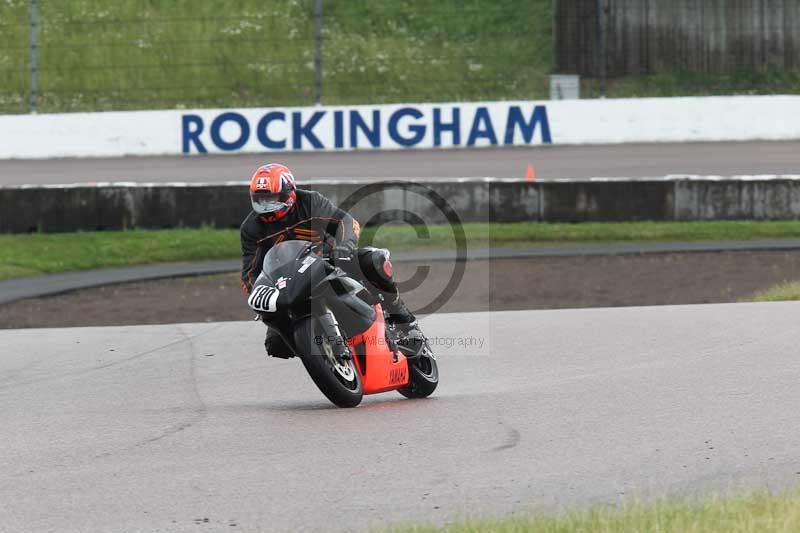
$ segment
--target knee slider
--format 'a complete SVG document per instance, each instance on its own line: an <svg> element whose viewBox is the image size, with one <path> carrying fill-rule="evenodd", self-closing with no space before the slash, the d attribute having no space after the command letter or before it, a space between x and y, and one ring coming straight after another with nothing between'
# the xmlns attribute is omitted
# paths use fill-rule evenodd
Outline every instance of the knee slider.
<svg viewBox="0 0 800 533"><path fill-rule="evenodd" d="M392 263L389 258L389 250L371 247L359 249L359 265L366 278L379 285L380 289L389 290L394 290L393 269Z"/></svg>

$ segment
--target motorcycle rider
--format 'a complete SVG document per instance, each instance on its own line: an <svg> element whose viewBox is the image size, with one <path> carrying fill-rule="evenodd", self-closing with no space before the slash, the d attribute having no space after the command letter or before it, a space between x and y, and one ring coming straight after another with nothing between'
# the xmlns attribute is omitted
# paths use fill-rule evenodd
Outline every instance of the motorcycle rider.
<svg viewBox="0 0 800 533"><path fill-rule="evenodd" d="M304 240L328 245L334 265L338 266L357 279L363 278L370 284L373 291L383 296L383 305L389 315L389 319L404 338L411 339L423 337L414 316L399 296L387 250L370 247L357 248L361 226L351 215L335 206L319 192L297 188L291 169L281 164L271 163L259 167L252 176L249 187L252 210L242 223L240 232L243 263L241 277L243 290L248 296L261 272L265 255L272 246L286 240ZM292 357L292 352L275 328L261 315L268 327L265 344L268 355L283 358Z"/></svg>

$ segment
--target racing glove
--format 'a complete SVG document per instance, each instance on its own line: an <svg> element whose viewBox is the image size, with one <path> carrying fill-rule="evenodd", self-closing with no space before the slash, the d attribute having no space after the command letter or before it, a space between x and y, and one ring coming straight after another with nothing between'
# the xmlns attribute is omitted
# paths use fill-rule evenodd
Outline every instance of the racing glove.
<svg viewBox="0 0 800 533"><path fill-rule="evenodd" d="M352 242L344 241L335 245L331 251L330 256L335 266L341 262L346 262L351 260L355 253L355 246Z"/></svg>

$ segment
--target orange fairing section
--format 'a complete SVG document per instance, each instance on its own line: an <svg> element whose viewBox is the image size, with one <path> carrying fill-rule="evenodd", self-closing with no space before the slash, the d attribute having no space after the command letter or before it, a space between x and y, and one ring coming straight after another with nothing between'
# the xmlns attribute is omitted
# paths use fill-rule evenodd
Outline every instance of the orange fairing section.
<svg viewBox="0 0 800 533"><path fill-rule="evenodd" d="M364 332L351 338L349 342L357 368L362 378L362 385L364 394L373 394L399 388L408 384L409 379L408 364L404 355L398 353L398 361L394 362L394 355L387 341L383 313L380 305L375 305L376 319L370 327Z"/></svg>

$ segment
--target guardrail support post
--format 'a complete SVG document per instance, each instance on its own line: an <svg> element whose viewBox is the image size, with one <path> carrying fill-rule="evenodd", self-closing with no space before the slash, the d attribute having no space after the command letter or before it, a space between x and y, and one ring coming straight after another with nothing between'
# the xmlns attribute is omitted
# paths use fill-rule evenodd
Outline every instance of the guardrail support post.
<svg viewBox="0 0 800 533"><path fill-rule="evenodd" d="M29 11L30 25L30 94L29 101L30 113L37 114L38 94L38 18L37 0L30 0L30 13Z"/></svg>
<svg viewBox="0 0 800 533"><path fill-rule="evenodd" d="M321 105L322 93L322 12L322 0L315 0L314 10L315 28L315 53L314 57L315 77L315 101L316 105Z"/></svg>
<svg viewBox="0 0 800 533"><path fill-rule="evenodd" d="M606 4L605 0L597 0L597 41L599 78L599 88L600 98L605 98L607 94L607 50L606 27Z"/></svg>

